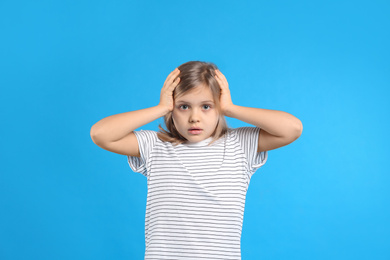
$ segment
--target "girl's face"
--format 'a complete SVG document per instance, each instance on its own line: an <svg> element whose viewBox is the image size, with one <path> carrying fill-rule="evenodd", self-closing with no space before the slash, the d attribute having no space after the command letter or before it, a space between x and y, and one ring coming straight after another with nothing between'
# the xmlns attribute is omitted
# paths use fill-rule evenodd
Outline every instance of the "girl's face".
<svg viewBox="0 0 390 260"><path fill-rule="evenodd" d="M190 142L198 142L206 139L212 135L218 123L219 118L219 114L214 102L214 99L211 90L207 87L199 86L174 100L174 108L172 112L172 116L174 124L179 133Z"/></svg>

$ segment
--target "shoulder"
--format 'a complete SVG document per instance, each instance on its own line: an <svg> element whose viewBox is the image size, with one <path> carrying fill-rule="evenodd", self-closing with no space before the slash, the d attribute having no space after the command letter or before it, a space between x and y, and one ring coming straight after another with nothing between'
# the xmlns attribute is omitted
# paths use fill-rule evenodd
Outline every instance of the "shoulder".
<svg viewBox="0 0 390 260"><path fill-rule="evenodd" d="M155 146L156 142L159 140L157 136L157 132L152 130L139 130L137 131L133 131L133 132L136 137L140 148L143 147L150 149Z"/></svg>
<svg viewBox="0 0 390 260"><path fill-rule="evenodd" d="M143 129L137 131L133 131L136 136L140 138L147 138L152 139L157 138L157 132L152 130L141 130Z"/></svg>
<svg viewBox="0 0 390 260"><path fill-rule="evenodd" d="M163 149L170 148L174 148L177 146L174 146L172 142L167 141L159 139L159 132L151 130L140 130L138 131L134 131L135 136L136 136L140 146L143 146L151 150L156 150L154 149L158 147Z"/></svg>
<svg viewBox="0 0 390 260"><path fill-rule="evenodd" d="M260 127L240 127L233 129L229 129L228 132L231 142L237 149L245 158L246 164L246 168L250 176L260 167L266 162L267 158L267 152L263 152L259 153L258 150L258 146L260 131Z"/></svg>
<svg viewBox="0 0 390 260"><path fill-rule="evenodd" d="M255 127L240 127L238 128L229 128L227 132L228 136L232 137L241 138L249 138L258 137L260 129L261 128Z"/></svg>
<svg viewBox="0 0 390 260"><path fill-rule="evenodd" d="M259 138L260 128L256 127L238 127L240 128L228 129L228 140L230 140L230 143L234 143L240 146L242 150L247 151L245 152L252 151L257 151L258 143Z"/></svg>

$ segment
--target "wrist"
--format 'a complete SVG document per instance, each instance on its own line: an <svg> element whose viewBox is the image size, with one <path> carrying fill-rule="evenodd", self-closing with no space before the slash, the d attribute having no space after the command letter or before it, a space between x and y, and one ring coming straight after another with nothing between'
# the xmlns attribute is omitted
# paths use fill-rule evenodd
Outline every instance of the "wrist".
<svg viewBox="0 0 390 260"><path fill-rule="evenodd" d="M238 106L237 106L232 103L231 105L227 106L225 106L222 110L223 114L228 117L234 117L235 111L236 110Z"/></svg>
<svg viewBox="0 0 390 260"><path fill-rule="evenodd" d="M166 115L167 114L172 111L170 108L164 105L160 104L158 104L155 108L157 109L159 114L160 114L160 117L162 117Z"/></svg>

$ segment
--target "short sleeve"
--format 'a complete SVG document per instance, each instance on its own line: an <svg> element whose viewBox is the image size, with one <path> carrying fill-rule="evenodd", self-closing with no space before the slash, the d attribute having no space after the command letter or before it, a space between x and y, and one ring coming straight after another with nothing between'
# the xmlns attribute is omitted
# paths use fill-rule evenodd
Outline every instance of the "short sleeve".
<svg viewBox="0 0 390 260"><path fill-rule="evenodd" d="M241 127L234 130L242 149L247 159L247 170L251 176L255 171L266 163L268 156L268 152L266 151L261 152L257 152L259 139L260 128L256 127Z"/></svg>
<svg viewBox="0 0 390 260"><path fill-rule="evenodd" d="M147 177L148 169L148 163L150 159L150 155L153 148L157 140L157 132L148 130L142 130L140 131L135 131L133 132L135 135L137 139L140 153L140 157L131 156L127 156L129 165L134 172L137 172L142 174Z"/></svg>

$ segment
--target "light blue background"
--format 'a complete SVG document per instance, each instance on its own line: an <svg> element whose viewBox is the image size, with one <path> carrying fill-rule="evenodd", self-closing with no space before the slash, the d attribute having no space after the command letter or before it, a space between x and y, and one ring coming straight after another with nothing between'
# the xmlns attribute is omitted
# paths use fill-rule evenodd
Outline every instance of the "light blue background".
<svg viewBox="0 0 390 260"><path fill-rule="evenodd" d="M389 161L390 5L389 1L230 1L19 1L1 0L0 5L1 164L0 195L0 259L142 259L144 252L144 220L146 197L146 179L140 174L131 172L125 156L108 152L95 145L89 137L90 126L106 116L156 105L164 79L176 67L190 59L215 62L228 79L234 103L241 105L286 111L302 120L304 127L302 137L288 146L269 152L268 163L253 175L248 192L242 239L242 260L327 259L390 259ZM230 127L244 126L241 122L229 119ZM142 128L156 130L159 120Z"/></svg>

